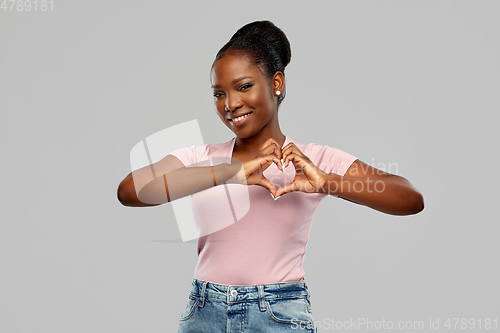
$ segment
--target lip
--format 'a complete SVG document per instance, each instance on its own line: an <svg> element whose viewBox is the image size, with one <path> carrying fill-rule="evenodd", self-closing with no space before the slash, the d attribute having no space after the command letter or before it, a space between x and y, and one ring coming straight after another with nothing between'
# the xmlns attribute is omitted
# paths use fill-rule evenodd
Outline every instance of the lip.
<svg viewBox="0 0 500 333"><path fill-rule="evenodd" d="M240 114L232 117L229 117L226 119L230 120L243 116L247 114L249 114L253 112L251 111L249 112Z"/></svg>
<svg viewBox="0 0 500 333"><path fill-rule="evenodd" d="M235 123L235 122L230 120L231 125L235 127L237 127L242 126L245 122L246 124L246 122L249 117L248 115L247 117L246 117L242 120ZM254 112L248 112L250 113L245 113L249 115L253 113ZM244 115L246 114L241 114ZM236 118L238 117L233 117ZM233 119L232 117L231 119Z"/></svg>

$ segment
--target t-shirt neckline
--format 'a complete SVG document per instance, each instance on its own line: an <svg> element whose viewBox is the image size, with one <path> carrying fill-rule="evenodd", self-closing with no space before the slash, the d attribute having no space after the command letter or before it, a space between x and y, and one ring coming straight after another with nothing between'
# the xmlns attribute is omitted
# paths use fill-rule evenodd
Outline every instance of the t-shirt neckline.
<svg viewBox="0 0 500 333"><path fill-rule="evenodd" d="M232 157L232 153L234 149L236 140L236 137L234 137L233 136L232 141L229 147L228 157L230 158ZM285 140L282 148L286 146L290 141L288 136L285 135Z"/></svg>

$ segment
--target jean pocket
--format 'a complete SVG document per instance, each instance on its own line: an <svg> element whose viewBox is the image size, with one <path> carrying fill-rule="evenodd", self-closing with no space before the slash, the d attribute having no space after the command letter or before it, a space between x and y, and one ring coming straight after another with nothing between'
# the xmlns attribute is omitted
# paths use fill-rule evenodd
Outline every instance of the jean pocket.
<svg viewBox="0 0 500 333"><path fill-rule="evenodd" d="M186 306L179 319L181 321L185 321L192 317L196 310L197 306L199 302L199 297L192 293L191 292L188 298L188 302Z"/></svg>
<svg viewBox="0 0 500 333"><path fill-rule="evenodd" d="M305 298L290 298L288 299L266 300L267 304L267 311L270 317L276 322L284 324L293 325L300 323L302 327L306 326L310 327L314 327L314 323L310 308L310 302Z"/></svg>

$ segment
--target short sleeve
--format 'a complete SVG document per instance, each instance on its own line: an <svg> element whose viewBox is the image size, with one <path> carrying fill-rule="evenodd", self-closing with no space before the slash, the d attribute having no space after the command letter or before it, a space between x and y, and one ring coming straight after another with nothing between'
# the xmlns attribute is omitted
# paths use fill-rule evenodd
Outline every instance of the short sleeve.
<svg viewBox="0 0 500 333"><path fill-rule="evenodd" d="M195 153L195 146L191 146L191 147L180 148L169 153L169 155L172 155L176 157L183 163L185 167L191 167L196 165L197 161Z"/></svg>
<svg viewBox="0 0 500 333"><path fill-rule="evenodd" d="M352 164L357 158L354 156L342 150L324 145L320 145L313 143L310 147L310 153L309 158L315 163L318 168L327 173L334 173L343 176L347 171Z"/></svg>
<svg viewBox="0 0 500 333"><path fill-rule="evenodd" d="M330 147L327 146L325 153L325 158L331 166L329 173L334 173L343 177L347 171L352 164L357 158L354 156L342 150Z"/></svg>
<svg viewBox="0 0 500 333"><path fill-rule="evenodd" d="M310 147L310 153L309 157L313 163L315 163L318 168L328 174L333 173L342 176L344 176L347 171L352 164L357 158L354 156L342 150L324 145L320 145L313 143ZM339 196L333 195L335 197Z"/></svg>

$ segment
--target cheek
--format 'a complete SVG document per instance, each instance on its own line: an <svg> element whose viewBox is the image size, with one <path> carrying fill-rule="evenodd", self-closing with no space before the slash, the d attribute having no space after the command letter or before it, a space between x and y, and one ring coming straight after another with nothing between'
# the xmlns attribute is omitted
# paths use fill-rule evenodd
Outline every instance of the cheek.
<svg viewBox="0 0 500 333"><path fill-rule="evenodd" d="M265 91L253 91L252 93L248 94L246 99L248 104L254 107L258 107L260 108L264 107L268 107L269 103L268 97Z"/></svg>
<svg viewBox="0 0 500 333"><path fill-rule="evenodd" d="M225 107L224 102L223 100L215 100L214 102L214 106L216 110L216 111L220 113L225 111Z"/></svg>

